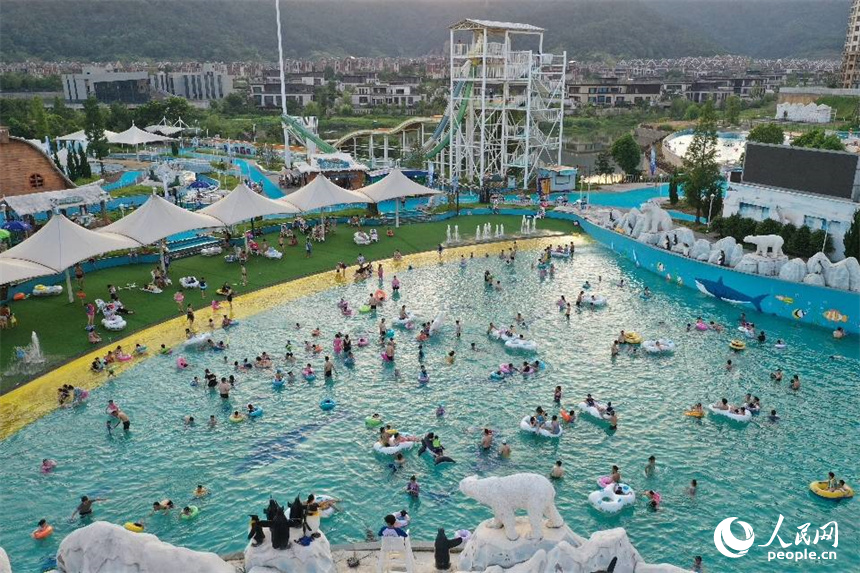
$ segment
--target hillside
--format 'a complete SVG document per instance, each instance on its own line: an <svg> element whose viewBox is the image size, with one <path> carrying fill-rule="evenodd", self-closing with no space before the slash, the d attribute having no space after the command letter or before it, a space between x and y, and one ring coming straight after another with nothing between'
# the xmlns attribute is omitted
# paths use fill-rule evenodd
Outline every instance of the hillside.
<svg viewBox="0 0 860 573"><path fill-rule="evenodd" d="M465 17L527 22L547 28L546 49L567 50L572 59L602 54L620 57L661 57L731 53L762 57L836 57L841 50L851 0L729 0L717 2L686 0L419 0L412 2L387 0L282 0L287 56L304 57L317 55L412 56L441 52L448 37L447 26ZM0 10L0 54L5 62L26 59L104 61L137 59L170 60L189 59L231 61L247 59L277 59L273 1L267 0L3 0Z"/></svg>

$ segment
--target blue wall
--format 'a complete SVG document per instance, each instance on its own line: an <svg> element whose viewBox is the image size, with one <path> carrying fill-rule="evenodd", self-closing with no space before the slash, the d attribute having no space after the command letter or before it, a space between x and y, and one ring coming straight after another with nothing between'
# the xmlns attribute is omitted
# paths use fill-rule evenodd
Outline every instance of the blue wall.
<svg viewBox="0 0 860 573"><path fill-rule="evenodd" d="M641 243L629 237L592 224L575 214L565 213L551 213L550 217L577 220L585 231L596 240L621 255L635 262L637 266L687 287L701 291L703 287L712 294L744 301L738 305L746 311L755 310L807 324L813 324L833 330L840 326L850 333L860 333L860 293L785 281L777 278L749 274L694 260L681 255Z"/></svg>

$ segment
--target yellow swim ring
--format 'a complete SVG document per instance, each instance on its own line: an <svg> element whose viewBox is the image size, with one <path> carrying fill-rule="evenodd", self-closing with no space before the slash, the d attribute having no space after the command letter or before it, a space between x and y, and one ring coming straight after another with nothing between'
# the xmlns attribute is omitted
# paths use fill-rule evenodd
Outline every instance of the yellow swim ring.
<svg viewBox="0 0 860 573"><path fill-rule="evenodd" d="M738 351L743 350L746 348L746 343L741 340L735 339L731 341L729 345L731 349Z"/></svg>
<svg viewBox="0 0 860 573"><path fill-rule="evenodd" d="M827 481L814 481L809 484L809 490L820 497L828 499L837 499L850 498L854 496L854 492L852 488L848 486L844 486L847 491L829 491Z"/></svg>
<svg viewBox="0 0 860 573"><path fill-rule="evenodd" d="M244 416L240 415L237 416L233 414L231 414L228 418L230 422L237 423L244 421Z"/></svg>
<svg viewBox="0 0 860 573"><path fill-rule="evenodd" d="M640 344L643 340L642 336L635 332L629 332L625 334L625 339L626 343L631 344Z"/></svg>
<svg viewBox="0 0 860 573"><path fill-rule="evenodd" d="M704 412L697 411L693 410L689 410L684 412L684 415L687 416L697 418L701 418L705 416Z"/></svg>
<svg viewBox="0 0 860 573"><path fill-rule="evenodd" d="M138 533L144 531L144 527L142 524L138 524L133 522L126 522L123 527L127 530Z"/></svg>

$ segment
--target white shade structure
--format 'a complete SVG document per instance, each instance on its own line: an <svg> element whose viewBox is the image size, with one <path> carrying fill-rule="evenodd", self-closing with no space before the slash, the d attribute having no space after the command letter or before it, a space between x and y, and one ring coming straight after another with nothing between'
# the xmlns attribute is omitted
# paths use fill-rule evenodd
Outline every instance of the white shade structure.
<svg viewBox="0 0 860 573"><path fill-rule="evenodd" d="M54 270L39 264L19 259L7 258L0 258L0 284L7 284L25 280L41 276L47 276L57 274Z"/></svg>
<svg viewBox="0 0 860 573"><path fill-rule="evenodd" d="M393 170L377 182L359 189L359 192L369 197L373 202L378 203L389 200L402 198L408 196L431 195L437 195L443 192L419 184L410 179L399 170ZM399 227L399 201L395 205L395 226Z"/></svg>
<svg viewBox="0 0 860 573"><path fill-rule="evenodd" d="M277 201L264 197L250 189L244 184L240 184L223 198L198 212L207 215L214 217L221 221L226 227L261 216L299 213L301 210L287 201Z"/></svg>
<svg viewBox="0 0 860 573"><path fill-rule="evenodd" d="M62 136L56 138L57 140L62 141L88 142L88 139L86 135L84 130L80 130L75 132ZM117 133L109 130L104 130L105 137L109 139L112 137L117 135Z"/></svg>
<svg viewBox="0 0 860 573"><path fill-rule="evenodd" d="M441 191L424 186L410 179L400 170L393 170L377 182L361 188L357 191L367 196L374 202L378 203L383 201L411 196L430 195L435 195L442 194Z"/></svg>
<svg viewBox="0 0 860 573"><path fill-rule="evenodd" d="M112 251L139 247L140 243L130 238L109 233L91 231L80 226L59 214L55 214L41 229L23 242L0 254L0 259L20 260L49 268L53 274L66 271L67 287L70 302L73 301L68 268L83 260Z"/></svg>
<svg viewBox="0 0 860 573"><path fill-rule="evenodd" d="M294 193L277 200L291 204L305 212L341 204L368 203L373 202L366 196L358 192L348 190L338 186L321 174L318 174L315 179Z"/></svg>
<svg viewBox="0 0 860 573"><path fill-rule="evenodd" d="M221 221L211 216L192 212L177 206L163 198L154 194L140 207L132 213L116 222L101 229L98 233L123 235L143 245L152 244L171 235L197 229L220 227L224 225Z"/></svg>
<svg viewBox="0 0 860 573"><path fill-rule="evenodd" d="M110 143L124 145L134 145L136 146L141 144L173 141L172 138L148 132L137 127L133 124L130 128L122 132L106 137Z"/></svg>

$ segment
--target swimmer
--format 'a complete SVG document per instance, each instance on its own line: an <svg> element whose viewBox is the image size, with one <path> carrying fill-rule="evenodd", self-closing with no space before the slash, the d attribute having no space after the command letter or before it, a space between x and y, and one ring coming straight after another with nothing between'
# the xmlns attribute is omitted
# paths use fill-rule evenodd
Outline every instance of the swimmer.
<svg viewBox="0 0 860 573"><path fill-rule="evenodd" d="M429 375L424 365L421 365L421 367L418 379L419 379L419 382L423 384L429 382Z"/></svg>
<svg viewBox="0 0 860 573"><path fill-rule="evenodd" d="M481 447L485 450L489 449L492 445L494 436L491 430L487 428L484 428L482 437L481 442Z"/></svg>
<svg viewBox="0 0 860 573"><path fill-rule="evenodd" d="M773 381L777 382L781 382L783 378L783 373L781 369L782 368L778 368L773 372L771 372L770 377Z"/></svg>
<svg viewBox="0 0 860 573"><path fill-rule="evenodd" d="M168 511L174 508L174 503L168 499L157 501L152 503L153 509L153 513L160 511Z"/></svg>
<svg viewBox="0 0 860 573"><path fill-rule="evenodd" d="M719 410L726 411L730 410L730 408L728 402L726 398L722 398L720 402L713 405L714 408Z"/></svg>
<svg viewBox="0 0 860 573"><path fill-rule="evenodd" d="M198 484L193 493L194 496L200 498L198 497L203 497L209 494L209 490L202 485L203 484Z"/></svg>
<svg viewBox="0 0 860 573"><path fill-rule="evenodd" d="M652 509L656 510L661 502L661 498L660 494L652 490L648 490L644 493L649 500L649 505Z"/></svg>
<svg viewBox="0 0 860 573"><path fill-rule="evenodd" d="M557 460L554 465L550 473L550 477L556 479L562 479L564 476L564 470L562 466L562 460Z"/></svg>
<svg viewBox="0 0 860 573"><path fill-rule="evenodd" d="M698 403L696 404L690 408L690 412L693 412L699 414L704 414L702 403Z"/></svg>
<svg viewBox="0 0 860 573"><path fill-rule="evenodd" d="M184 424L186 427L195 425L194 424L194 420L195 421L193 416L188 415L184 417Z"/></svg>
<svg viewBox="0 0 860 573"><path fill-rule="evenodd" d="M499 449L499 456L502 458L510 458L511 453L511 449L506 440L503 440L500 448Z"/></svg>
<svg viewBox="0 0 860 573"><path fill-rule="evenodd" d="M726 361L725 370L728 371L732 371L733 367L733 363L731 359L730 359Z"/></svg>
<svg viewBox="0 0 860 573"><path fill-rule="evenodd" d="M795 374L791 382L790 388L795 391L800 389L801 384L800 382L799 375Z"/></svg>
<svg viewBox="0 0 860 573"><path fill-rule="evenodd" d="M842 327L838 327L832 334L834 339L840 339L844 338L845 334L844 328Z"/></svg>
<svg viewBox="0 0 860 573"><path fill-rule="evenodd" d="M449 365L453 365L455 361L455 351L451 350L448 354L446 358L446 363Z"/></svg>
<svg viewBox="0 0 860 573"><path fill-rule="evenodd" d="M208 423L208 426L211 428L215 427L217 425L217 421L214 415L210 415Z"/></svg>
<svg viewBox="0 0 860 573"><path fill-rule="evenodd" d="M774 423L779 421L780 419L775 409L772 409L770 413L769 418L768 416L769 421Z"/></svg>
<svg viewBox="0 0 860 573"><path fill-rule="evenodd" d="M445 408L443 404L439 404L437 408L436 409L436 417L443 417L447 414Z"/></svg>
<svg viewBox="0 0 860 573"><path fill-rule="evenodd" d="M43 474L47 474L54 470L57 466L57 462L51 459L42 459L42 463L40 467L40 472Z"/></svg>
<svg viewBox="0 0 860 573"><path fill-rule="evenodd" d="M620 352L618 340L614 340L611 347L611 357L615 357L618 356L619 352Z"/></svg>
<svg viewBox="0 0 860 573"><path fill-rule="evenodd" d="M696 479L692 479L690 483L690 485L687 489L687 493L692 497L696 495L697 491L697 485L698 487L697 481Z"/></svg>
<svg viewBox="0 0 860 573"><path fill-rule="evenodd" d="M561 402L562 396L562 387L560 386L556 386L555 389L554 393L553 400L557 404Z"/></svg>
<svg viewBox="0 0 860 573"><path fill-rule="evenodd" d="M648 458L648 462L644 470L646 477L652 477L656 471L656 457L652 455Z"/></svg>
<svg viewBox="0 0 860 573"><path fill-rule="evenodd" d="M50 536L53 530L52 526L49 525L45 519L41 519L38 523L37 528L31 533L31 537L35 539L43 539L46 537Z"/></svg>

